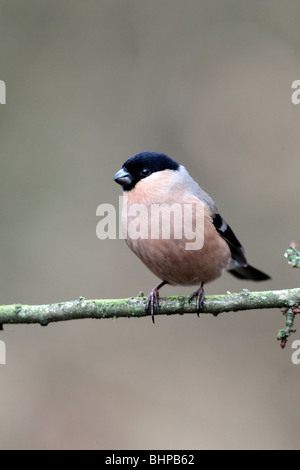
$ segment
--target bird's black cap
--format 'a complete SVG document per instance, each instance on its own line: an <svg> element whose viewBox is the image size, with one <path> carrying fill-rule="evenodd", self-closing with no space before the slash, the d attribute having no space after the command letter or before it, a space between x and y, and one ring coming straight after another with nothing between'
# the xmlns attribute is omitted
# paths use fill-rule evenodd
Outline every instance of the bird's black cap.
<svg viewBox="0 0 300 470"><path fill-rule="evenodd" d="M128 191L134 188L135 186L140 180L145 178L155 172L162 171L167 169L175 171L179 169L179 164L166 155L154 152L142 152L128 159L123 165L121 170L115 175L114 180L123 186L124 191Z"/></svg>

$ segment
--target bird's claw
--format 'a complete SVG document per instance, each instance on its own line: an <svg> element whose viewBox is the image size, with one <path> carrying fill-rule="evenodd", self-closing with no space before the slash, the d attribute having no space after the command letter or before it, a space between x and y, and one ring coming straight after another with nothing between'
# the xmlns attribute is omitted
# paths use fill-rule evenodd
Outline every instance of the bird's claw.
<svg viewBox="0 0 300 470"><path fill-rule="evenodd" d="M154 312L155 308L158 313L159 303L159 293L157 288L153 288L155 289L152 289L148 297L146 305L146 311L150 311L152 318L152 322L155 323L154 314Z"/></svg>
<svg viewBox="0 0 300 470"><path fill-rule="evenodd" d="M202 284L199 289L190 295L189 299L189 303L192 302L190 301L196 297L196 309L197 315L199 318L199 314L202 309L203 309L204 303L205 294L203 286L203 284Z"/></svg>

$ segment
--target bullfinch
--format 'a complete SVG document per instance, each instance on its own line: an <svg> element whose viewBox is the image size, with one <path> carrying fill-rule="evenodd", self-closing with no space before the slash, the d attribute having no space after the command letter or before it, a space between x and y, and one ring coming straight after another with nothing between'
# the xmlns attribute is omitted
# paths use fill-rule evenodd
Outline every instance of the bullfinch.
<svg viewBox="0 0 300 470"><path fill-rule="evenodd" d="M260 281L271 279L268 275L253 267L247 263L244 249L225 220L221 217L213 200L194 180L184 167L166 155L153 152L142 152L127 160L116 174L113 179L123 187L122 225L127 245L162 282L150 292L146 308L151 314L154 323L154 312L159 306L159 289L166 284L175 285L200 285L199 289L190 295L190 301L196 297L196 310L198 315L203 306L204 296L204 285L220 277L226 270L236 278ZM161 223L168 216L171 228L163 235L161 225L157 228L149 215L156 214L155 221ZM190 244L192 232L199 243ZM183 224L189 227L189 231L179 230ZM161 214L157 217L157 207ZM137 229L132 230L130 224Z"/></svg>

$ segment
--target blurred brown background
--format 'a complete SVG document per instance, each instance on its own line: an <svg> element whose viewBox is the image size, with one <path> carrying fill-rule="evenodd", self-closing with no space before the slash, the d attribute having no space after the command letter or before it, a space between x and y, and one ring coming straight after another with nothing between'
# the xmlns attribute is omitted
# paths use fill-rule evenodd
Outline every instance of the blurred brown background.
<svg viewBox="0 0 300 470"><path fill-rule="evenodd" d="M146 294L158 281L127 248L123 240L99 241L96 236L96 207L103 202L117 204L121 190L111 179L126 159L143 150L164 152L182 163L216 201L220 211L245 246L250 263L272 275L273 281L259 284L239 281L227 274L206 289L207 294L239 291L243 288L263 290L299 286L299 272L290 268L282 255L292 239L299 239L299 139L300 107L291 104L291 82L300 78L299 1L174 0L154 1L126 0L72 1L0 0L0 77L7 85L7 104L0 106L1 217L0 240L1 263L0 278L1 304L19 303L40 304L79 298L109 298L134 296L142 289ZM7 366L0 366L0 449L215 449L288 448L299 449L300 411L298 404L300 367L291 364L292 341L300 338L300 328L282 352L275 336L284 323L280 311L266 310L207 316L158 317L154 327L150 318L68 322L47 326L6 326L0 337L7 346ZM191 289L165 287L161 295L191 293Z"/></svg>

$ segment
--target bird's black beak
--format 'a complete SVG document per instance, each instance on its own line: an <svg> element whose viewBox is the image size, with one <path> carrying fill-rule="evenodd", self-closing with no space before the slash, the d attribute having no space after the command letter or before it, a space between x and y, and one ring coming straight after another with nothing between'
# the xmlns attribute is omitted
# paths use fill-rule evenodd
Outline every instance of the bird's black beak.
<svg viewBox="0 0 300 470"><path fill-rule="evenodd" d="M132 182L132 178L130 174L125 170L123 168L117 172L114 177L114 181L115 181L122 186L126 186L130 184Z"/></svg>

